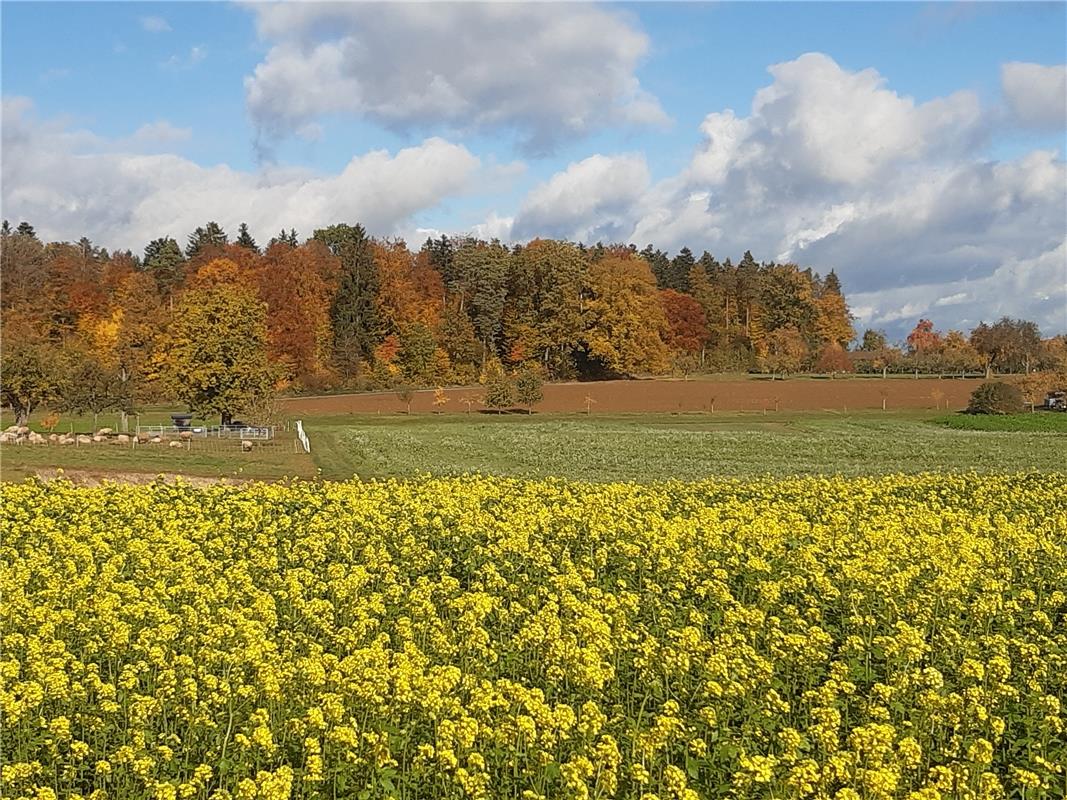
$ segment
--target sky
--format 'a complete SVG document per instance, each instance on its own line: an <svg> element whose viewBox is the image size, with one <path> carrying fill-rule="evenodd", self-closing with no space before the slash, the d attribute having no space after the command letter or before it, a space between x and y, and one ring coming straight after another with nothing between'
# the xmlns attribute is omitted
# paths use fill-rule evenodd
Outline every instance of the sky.
<svg viewBox="0 0 1067 800"><path fill-rule="evenodd" d="M747 249L759 260L789 261L839 275L860 328L875 327L899 337L924 316L946 331L1005 316L1032 318L1047 336L1067 331L1067 4L1019 2L476 4L2 2L2 212L5 219L31 222L45 239L74 240L86 235L100 246L139 252L150 239L170 235L182 243L193 228L215 219L231 234L243 220L262 244L283 227L304 236L332 222L362 222L372 235L402 237L415 248L431 234L473 234L517 243L544 236L704 251L736 261Z"/></svg>

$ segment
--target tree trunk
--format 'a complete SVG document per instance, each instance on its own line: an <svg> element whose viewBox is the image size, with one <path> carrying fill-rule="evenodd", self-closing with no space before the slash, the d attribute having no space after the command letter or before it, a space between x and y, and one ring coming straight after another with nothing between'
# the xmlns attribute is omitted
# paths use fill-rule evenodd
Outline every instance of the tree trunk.
<svg viewBox="0 0 1067 800"><path fill-rule="evenodd" d="M884 381L887 377L887 366L883 366L882 371L882 377Z"/></svg>
<svg viewBox="0 0 1067 800"><path fill-rule="evenodd" d="M21 427L28 425L31 408L24 406L20 406L16 411L16 415L15 420L17 425Z"/></svg>
<svg viewBox="0 0 1067 800"><path fill-rule="evenodd" d="M129 429L129 424L128 415L127 411L123 410L120 413L120 431L123 433L128 433Z"/></svg>
<svg viewBox="0 0 1067 800"><path fill-rule="evenodd" d="M221 417L221 425L224 427L229 426L232 422L232 414L229 412L222 412Z"/></svg>

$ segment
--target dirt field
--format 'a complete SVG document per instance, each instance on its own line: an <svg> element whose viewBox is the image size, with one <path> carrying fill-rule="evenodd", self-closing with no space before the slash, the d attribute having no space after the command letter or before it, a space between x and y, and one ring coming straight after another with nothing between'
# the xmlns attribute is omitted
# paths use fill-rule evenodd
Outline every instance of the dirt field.
<svg viewBox="0 0 1067 800"><path fill-rule="evenodd" d="M544 400L535 406L537 412L573 413L586 411L588 397L592 413L613 413L788 410L797 411L878 409L882 407L883 396L888 409L963 409L979 380L923 378L853 379L828 379L644 380L551 384L544 385ZM283 401L285 411L294 415L369 414L393 414L405 411L405 405L393 391L342 395L290 398ZM416 391L411 407L412 413L467 413L468 405L463 399L481 397L480 386L445 390L450 401L442 407L433 407L433 390ZM469 410L478 411L484 408L476 401Z"/></svg>

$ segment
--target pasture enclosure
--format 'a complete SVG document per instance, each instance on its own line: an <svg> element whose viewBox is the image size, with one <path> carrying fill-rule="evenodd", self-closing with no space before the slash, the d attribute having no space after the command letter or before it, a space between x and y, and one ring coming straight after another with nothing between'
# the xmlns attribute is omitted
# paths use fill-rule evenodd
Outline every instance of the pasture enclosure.
<svg viewBox="0 0 1067 800"><path fill-rule="evenodd" d="M4 638L2 762L5 797L213 798L671 798L1039 798L1063 795L1067 757L1062 699L1067 695L1067 482L1062 475L971 475L673 483L646 486L481 479L227 487L152 486L79 489L64 483L3 485L0 631Z"/></svg>

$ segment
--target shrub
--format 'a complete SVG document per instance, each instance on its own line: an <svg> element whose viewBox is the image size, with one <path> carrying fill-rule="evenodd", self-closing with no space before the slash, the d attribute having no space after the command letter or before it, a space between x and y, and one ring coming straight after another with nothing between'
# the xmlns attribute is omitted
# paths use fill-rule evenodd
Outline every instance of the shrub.
<svg viewBox="0 0 1067 800"><path fill-rule="evenodd" d="M515 388L512 382L505 373L501 365L494 361L487 365L484 398L484 403L487 408L497 410L505 409L511 407L515 401Z"/></svg>
<svg viewBox="0 0 1067 800"><path fill-rule="evenodd" d="M542 378L540 371L536 365L527 365L518 374L515 385L517 402L527 407L528 413L532 413L532 406L540 402L543 398Z"/></svg>
<svg viewBox="0 0 1067 800"><path fill-rule="evenodd" d="M973 414L1007 414L1018 413L1023 410L1023 398L1019 389L1015 386L1001 382L984 382L972 393L967 412Z"/></svg>

